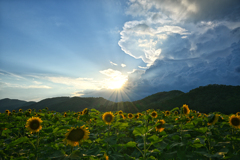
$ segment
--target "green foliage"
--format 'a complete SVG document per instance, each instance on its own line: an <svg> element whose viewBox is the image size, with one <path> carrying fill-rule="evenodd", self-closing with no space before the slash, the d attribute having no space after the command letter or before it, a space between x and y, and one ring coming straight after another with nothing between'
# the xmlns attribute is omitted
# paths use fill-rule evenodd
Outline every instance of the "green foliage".
<svg viewBox="0 0 240 160"><path fill-rule="evenodd" d="M105 159L106 154L111 159L121 160L124 159L155 160L164 159L168 160L172 159L176 160L181 159L234 159L240 156L240 130L233 128L229 125L229 116L220 112L215 112L211 114L219 114L223 119L216 122L215 125L207 126L208 119L212 116L207 117L202 114L199 118L196 113L191 112L187 116L179 114L175 116L172 112L169 116L166 116L164 110L157 110L158 117L153 119L150 115L153 110L149 112L141 112L145 114L136 119L124 119L120 116L116 114L113 122L109 125L105 124L102 118L103 112L93 109L89 109L89 114L85 115L81 115L72 111L68 111L66 117L61 113L55 111L49 114L47 110L40 112L33 111L26 115L27 110L20 115L16 113L10 116L4 113L0 114L0 157L3 159L37 159L66 159L92 159L90 160ZM66 145L64 141L66 133L73 127L84 126L90 131L89 138L83 141L77 146ZM25 126L28 119L37 114L42 120L42 129L37 133L30 133ZM155 124L159 120L163 120L167 123L161 126L165 129L161 132L156 131L156 127L160 124ZM182 104L179 106L175 106L170 112L178 111L181 108Z"/></svg>

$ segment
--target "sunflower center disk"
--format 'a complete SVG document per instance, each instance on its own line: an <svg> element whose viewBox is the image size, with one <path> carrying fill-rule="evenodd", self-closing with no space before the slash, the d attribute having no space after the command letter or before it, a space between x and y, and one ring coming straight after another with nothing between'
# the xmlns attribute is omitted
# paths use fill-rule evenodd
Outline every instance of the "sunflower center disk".
<svg viewBox="0 0 240 160"><path fill-rule="evenodd" d="M83 139L84 135L84 131L81 129L75 129L71 131L68 136L67 139L73 141L81 141L79 140Z"/></svg>
<svg viewBox="0 0 240 160"><path fill-rule="evenodd" d="M112 118L112 116L111 115L107 115L106 114L105 119L107 122L111 122Z"/></svg>
<svg viewBox="0 0 240 160"><path fill-rule="evenodd" d="M161 124L157 125L158 130L160 128L162 128L162 124Z"/></svg>
<svg viewBox="0 0 240 160"><path fill-rule="evenodd" d="M30 124L30 128L33 130L37 130L39 128L40 124L38 120L33 120Z"/></svg>
<svg viewBox="0 0 240 160"><path fill-rule="evenodd" d="M232 121L231 121L234 126L239 126L240 124L240 122L238 118L233 118Z"/></svg>
<svg viewBox="0 0 240 160"><path fill-rule="evenodd" d="M215 114L209 121L209 123L212 123L214 120L215 118Z"/></svg>
<svg viewBox="0 0 240 160"><path fill-rule="evenodd" d="M186 114L187 113L187 109L185 108L183 108L183 113Z"/></svg>

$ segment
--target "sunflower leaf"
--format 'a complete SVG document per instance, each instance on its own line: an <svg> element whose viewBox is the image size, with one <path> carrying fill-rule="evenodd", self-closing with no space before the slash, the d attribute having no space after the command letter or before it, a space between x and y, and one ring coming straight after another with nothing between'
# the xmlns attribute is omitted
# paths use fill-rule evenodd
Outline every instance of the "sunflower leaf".
<svg viewBox="0 0 240 160"><path fill-rule="evenodd" d="M180 109L178 108L180 107L176 107L172 109L171 112L173 112Z"/></svg>
<svg viewBox="0 0 240 160"><path fill-rule="evenodd" d="M160 138L158 137L159 136L153 135L152 136L148 138L151 142L155 143L160 141Z"/></svg>
<svg viewBox="0 0 240 160"><path fill-rule="evenodd" d="M136 147L136 142L133 142L131 141L127 143L126 146L129 147Z"/></svg>
<svg viewBox="0 0 240 160"><path fill-rule="evenodd" d="M206 132L208 128L206 127L203 127L199 128L194 128L195 131L203 133L207 133Z"/></svg>
<svg viewBox="0 0 240 160"><path fill-rule="evenodd" d="M8 149L13 146L15 146L21 143L28 141L29 139L25 136L26 137L21 137L11 142L7 147L7 149Z"/></svg>
<svg viewBox="0 0 240 160"><path fill-rule="evenodd" d="M133 134L136 136L144 136L147 130L145 129L147 128L141 127L137 127L133 130Z"/></svg>

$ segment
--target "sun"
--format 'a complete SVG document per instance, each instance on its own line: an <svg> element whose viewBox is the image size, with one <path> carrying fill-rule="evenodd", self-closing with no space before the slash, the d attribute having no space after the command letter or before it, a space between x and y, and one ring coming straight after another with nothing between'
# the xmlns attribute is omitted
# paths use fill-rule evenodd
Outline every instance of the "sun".
<svg viewBox="0 0 240 160"><path fill-rule="evenodd" d="M121 89L124 84L125 84L126 80L127 79L120 79L116 80L112 80L108 82L108 88L111 89Z"/></svg>
<svg viewBox="0 0 240 160"><path fill-rule="evenodd" d="M109 69L105 70L99 72L109 77L107 78L105 78L102 83L102 87L104 88L111 89L121 89L123 85L124 85L127 80L128 82L128 75L125 75L121 72L117 70Z"/></svg>

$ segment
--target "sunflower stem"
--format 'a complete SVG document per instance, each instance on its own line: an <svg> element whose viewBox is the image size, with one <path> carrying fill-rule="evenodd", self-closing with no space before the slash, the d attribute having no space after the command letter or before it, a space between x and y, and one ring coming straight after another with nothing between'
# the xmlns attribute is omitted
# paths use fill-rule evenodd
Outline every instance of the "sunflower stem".
<svg viewBox="0 0 240 160"><path fill-rule="evenodd" d="M143 160L146 160L146 140L147 130L146 133L145 133L143 138L144 142L144 151ZM147 129L148 127L148 120L145 120L145 125ZM146 112L146 114L147 114L147 113Z"/></svg>
<svg viewBox="0 0 240 160"><path fill-rule="evenodd" d="M231 141L232 145L234 151L235 149L234 144L232 138L234 134L234 130L232 128L232 131Z"/></svg>
<svg viewBox="0 0 240 160"><path fill-rule="evenodd" d="M36 160L38 159L38 151L39 139L39 132L40 132L39 130L37 137L36 152Z"/></svg>
<svg viewBox="0 0 240 160"><path fill-rule="evenodd" d="M109 142L107 142L107 153L108 155L109 146ZM108 125L108 136L109 138L110 126L110 125Z"/></svg>
<svg viewBox="0 0 240 160"><path fill-rule="evenodd" d="M211 137L209 136L207 136L208 144L209 146L208 151L209 149L209 154L213 154L211 152ZM210 126L208 129L211 134ZM208 159L211 160L211 158Z"/></svg>
<svg viewBox="0 0 240 160"><path fill-rule="evenodd" d="M181 142L183 140L182 131L182 110L181 108L180 113L181 125L181 132L180 130L181 138Z"/></svg>
<svg viewBox="0 0 240 160"><path fill-rule="evenodd" d="M143 156L144 156L143 152L136 146L136 147L140 152L142 155Z"/></svg>

